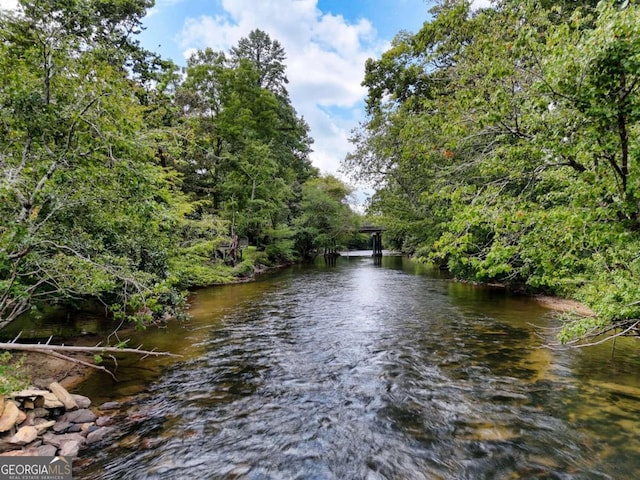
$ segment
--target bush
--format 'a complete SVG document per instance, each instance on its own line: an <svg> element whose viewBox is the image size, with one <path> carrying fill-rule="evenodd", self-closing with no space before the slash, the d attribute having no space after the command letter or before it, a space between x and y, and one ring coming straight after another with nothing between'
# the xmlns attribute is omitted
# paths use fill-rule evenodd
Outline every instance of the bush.
<svg viewBox="0 0 640 480"><path fill-rule="evenodd" d="M257 266L259 265L266 266L271 266L272 264L267 253L264 251L257 251L254 255L253 260L253 264Z"/></svg>
<svg viewBox="0 0 640 480"><path fill-rule="evenodd" d="M294 248L294 242L290 240L280 240L275 243L270 245L265 248L265 252L272 263L289 263L295 261L297 258L297 254Z"/></svg>
<svg viewBox="0 0 640 480"><path fill-rule="evenodd" d="M250 260L245 260L240 263L233 268L233 274L235 277L242 278L250 277L254 272L254 263Z"/></svg>
<svg viewBox="0 0 640 480"><path fill-rule="evenodd" d="M170 267L170 283L180 289L195 287L200 287L218 284L228 283L233 280L232 268L220 262L212 261L209 257L196 254L197 253L183 251L181 255L177 255L170 259L169 263Z"/></svg>
<svg viewBox="0 0 640 480"><path fill-rule="evenodd" d="M23 365L25 356L21 356L18 360L12 361L13 357L10 353L5 351L0 354L0 395L5 396L15 391L21 390L29 386L30 382L30 377L26 369Z"/></svg>

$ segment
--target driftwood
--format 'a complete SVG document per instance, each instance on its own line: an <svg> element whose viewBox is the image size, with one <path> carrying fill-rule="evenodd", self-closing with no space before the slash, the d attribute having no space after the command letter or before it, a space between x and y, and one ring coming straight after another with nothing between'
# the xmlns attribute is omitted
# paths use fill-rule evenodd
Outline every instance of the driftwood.
<svg viewBox="0 0 640 480"><path fill-rule="evenodd" d="M95 345L95 347L83 346L54 345L47 343L30 344L16 343L17 337L11 342L0 342L0 350L20 351L50 355L77 364L105 372L117 381L115 374L106 368L106 367L72 357L66 354L73 353L79 353L99 355L105 354L128 353L140 355L144 358L151 356L163 356L180 357L180 355L152 350L144 350L140 347L136 348L124 348Z"/></svg>

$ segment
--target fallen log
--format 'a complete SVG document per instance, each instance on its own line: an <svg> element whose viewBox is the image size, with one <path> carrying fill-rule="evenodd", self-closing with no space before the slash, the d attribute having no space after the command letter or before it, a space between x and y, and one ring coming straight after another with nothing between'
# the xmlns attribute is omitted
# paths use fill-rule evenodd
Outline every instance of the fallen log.
<svg viewBox="0 0 640 480"><path fill-rule="evenodd" d="M136 348L131 348L103 346L87 347L89 346L73 346L44 344L40 343L36 344L19 343L13 342L0 342L0 350L19 351L44 354L64 359L70 362L106 372L115 380L117 380L113 373L103 366L88 362L65 355L71 353L79 353L99 355L106 354L124 353L141 355L144 358L150 356L160 356L181 357L181 355L171 353L152 350L144 350L140 347Z"/></svg>
<svg viewBox="0 0 640 480"><path fill-rule="evenodd" d="M145 356L162 356L181 357L181 355L175 354L168 352L161 352L153 350L144 350L140 348L126 348L97 346L93 347L81 346L52 345L50 344L26 344L9 342L7 343L0 342L0 350L28 351L41 353L48 350L51 351L65 352L69 353L74 352L98 354L101 353L133 353Z"/></svg>

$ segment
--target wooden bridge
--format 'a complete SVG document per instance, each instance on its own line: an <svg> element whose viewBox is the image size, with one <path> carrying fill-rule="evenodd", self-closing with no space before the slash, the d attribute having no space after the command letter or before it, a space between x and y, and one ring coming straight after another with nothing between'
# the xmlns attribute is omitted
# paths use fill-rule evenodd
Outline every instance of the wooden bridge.
<svg viewBox="0 0 640 480"><path fill-rule="evenodd" d="M373 252L372 256L377 257L382 257L382 250L381 235L385 228L369 225L364 225L359 228L359 233L370 233L372 237L373 247Z"/></svg>

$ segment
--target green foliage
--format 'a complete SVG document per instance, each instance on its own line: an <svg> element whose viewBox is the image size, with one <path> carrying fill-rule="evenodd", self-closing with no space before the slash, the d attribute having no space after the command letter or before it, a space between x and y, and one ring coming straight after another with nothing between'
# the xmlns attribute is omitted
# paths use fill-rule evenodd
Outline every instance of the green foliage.
<svg viewBox="0 0 640 480"><path fill-rule="evenodd" d="M39 306L71 303L91 298L109 306L115 319L133 321L138 328L183 315L187 288L230 282L253 274L254 266L295 261L308 251L298 251L299 230L307 228L312 242L338 241L352 222L343 199L347 192L340 183L324 182L330 211L322 212L322 226L311 225L314 205L302 186L319 175L309 160L311 142L308 124L295 112L286 89L285 52L279 43L257 29L228 52L198 51L188 60L185 76L172 64L141 48L135 37L151 0L41 1L21 0L23 11L17 15L0 9L0 260L0 329L22 314ZM240 261L238 237L245 237L262 250Z"/></svg>
<svg viewBox="0 0 640 480"><path fill-rule="evenodd" d="M203 263L201 256L182 255L179 259L173 260L170 264L171 270L175 279L176 285L182 288L198 287L229 283L233 280L233 272L232 268L219 262L212 262L210 259L207 263Z"/></svg>
<svg viewBox="0 0 640 480"><path fill-rule="evenodd" d="M637 165L640 100L640 7L634 2L605 1L595 2L502 2L498 7L472 13L467 2L442 2L432 12L434 16L416 35L400 35L379 60L369 60L364 84L369 88L368 121L352 138L357 150L345 160L344 167L377 186L369 211L388 227L386 234L398 248L446 266L459 278L505 283L519 288L576 297L596 310L597 318L569 323L561 338L565 341L594 327L639 316L637 244L640 240L640 203L636 195L640 172Z"/></svg>
<svg viewBox="0 0 640 480"><path fill-rule="evenodd" d="M254 266L258 268L262 267L266 267L273 266L267 254L264 250L260 251L254 246L249 246L243 253L244 259L251 261Z"/></svg>
<svg viewBox="0 0 640 480"><path fill-rule="evenodd" d="M28 387L30 384L30 376L23 365L24 361L24 356L17 360L14 359L10 353L5 351L5 352L0 353L0 396L7 396L12 392L18 391Z"/></svg>
<svg viewBox="0 0 640 480"><path fill-rule="evenodd" d="M297 260L299 256L295 248L294 234L293 230L286 225L279 225L278 228L270 229L265 232L268 243L264 250L270 263L275 264L284 264L291 263Z"/></svg>
<svg viewBox="0 0 640 480"><path fill-rule="evenodd" d="M188 62L187 77L177 91L176 100L183 113L178 128L182 137L188 139L179 155L184 160L176 159L176 167L185 174L184 190L200 198L209 200L209 211L228 220L234 232L241 236L248 236L252 244L267 244L266 232L278 224L289 220L298 200L295 192L299 185L318 173L310 164L309 156L311 140L308 135L309 127L297 114L291 104L284 86L287 82L284 63L285 54L280 44L257 29L230 51L230 55L209 50L197 51Z"/></svg>
<svg viewBox="0 0 640 480"><path fill-rule="evenodd" d="M262 88L270 91L277 95L286 96L287 94L285 86L288 82L285 72L284 60L287 58L283 48L277 40L272 40L268 34L260 30L254 30L245 38L240 39L237 46L231 49L233 61L238 64L247 59L255 68L258 74L257 81L258 85Z"/></svg>
<svg viewBox="0 0 640 480"><path fill-rule="evenodd" d="M168 254L176 239L173 228L184 213L186 201L178 189L176 174L154 165L151 147L144 138L144 109L135 93L144 87L131 78L130 67L142 74L140 59L146 55L129 37L130 29L139 25L148 1L118 2L105 6L83 3L24 1L24 15L14 17L4 12L0 18L0 74L4 83L0 95L0 166L1 172L0 193L0 328L36 304L69 301L94 296L141 321L161 318L165 313L159 305L155 287L166 280Z"/></svg>
<svg viewBox="0 0 640 480"><path fill-rule="evenodd" d="M240 278L244 278L252 276L254 272L254 263L250 260L245 260L240 263L234 267L233 272L234 277Z"/></svg>
<svg viewBox="0 0 640 480"><path fill-rule="evenodd" d="M295 248L303 258L313 258L321 249L330 250L336 250L345 246L353 235L359 220L357 216L350 208L347 203L347 197L351 192L350 188L334 176L328 175L306 181L302 188L302 201L300 206L301 214L295 221Z"/></svg>

